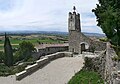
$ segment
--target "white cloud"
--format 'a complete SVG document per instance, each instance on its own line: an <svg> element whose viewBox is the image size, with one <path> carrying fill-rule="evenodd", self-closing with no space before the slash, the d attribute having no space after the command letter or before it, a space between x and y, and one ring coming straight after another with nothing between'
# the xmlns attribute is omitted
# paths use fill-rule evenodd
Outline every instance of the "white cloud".
<svg viewBox="0 0 120 84"><path fill-rule="evenodd" d="M6 1L8 1L10 2L11 6L13 6L12 9L6 10L6 12L2 12L4 11L0 10L0 31L3 27L5 31L6 30L15 30L20 29L18 30L29 29L28 27L30 27L31 30L44 30L42 29L49 30L53 30L58 31L56 30L63 31L67 31L67 24L68 12L72 11L72 6L75 5L77 9L77 10L81 15L82 29L83 31L89 29L93 30L93 32L100 32L101 34L101 29L100 31L96 26L95 16L91 14L93 13L90 11L94 8L97 2L97 0L62 0L7 0L3 2L6 3ZM93 26L97 28L91 28L91 26ZM98 29L99 31L95 31ZM33 25L33 29L32 27ZM16 28L17 26L17 29ZM36 27L38 28L35 28Z"/></svg>

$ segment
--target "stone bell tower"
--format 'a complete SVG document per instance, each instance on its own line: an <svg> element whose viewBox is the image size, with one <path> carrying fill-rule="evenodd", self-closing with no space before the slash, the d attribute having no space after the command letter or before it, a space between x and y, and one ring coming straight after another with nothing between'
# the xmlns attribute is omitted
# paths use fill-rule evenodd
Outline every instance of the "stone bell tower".
<svg viewBox="0 0 120 84"><path fill-rule="evenodd" d="M71 12L69 12L68 26L69 31L76 31L81 32L80 21L80 14L78 13L76 13L76 9L74 5L73 9L73 13Z"/></svg>
<svg viewBox="0 0 120 84"><path fill-rule="evenodd" d="M79 44L80 44L81 28L80 21L80 14L78 13L76 13L76 8L74 5L73 10L73 12L69 12L68 23L69 39L69 51L71 52L80 53L81 52Z"/></svg>

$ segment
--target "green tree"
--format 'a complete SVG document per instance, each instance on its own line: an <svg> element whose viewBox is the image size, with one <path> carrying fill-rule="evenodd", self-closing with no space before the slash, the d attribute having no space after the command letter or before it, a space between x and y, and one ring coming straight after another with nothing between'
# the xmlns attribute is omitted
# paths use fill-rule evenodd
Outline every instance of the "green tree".
<svg viewBox="0 0 120 84"><path fill-rule="evenodd" d="M16 53L15 56L16 54L16 60L19 61L21 60L26 61L30 58L32 57L32 53L35 49L33 44L29 42L23 41L23 42L19 44L19 49Z"/></svg>
<svg viewBox="0 0 120 84"><path fill-rule="evenodd" d="M1 50L0 52L0 63L3 63L4 59L4 54Z"/></svg>
<svg viewBox="0 0 120 84"><path fill-rule="evenodd" d="M5 57L4 61L7 66L12 66L13 64L13 55L12 46L11 46L9 38L6 34L5 32L5 36L4 49Z"/></svg>
<svg viewBox="0 0 120 84"><path fill-rule="evenodd" d="M96 8L92 10L95 14L96 15L98 24L97 25L101 27L103 31L106 35L112 44L117 45L119 45L120 47L120 32L119 34L120 30L120 0L97 0L99 1L99 5L98 3Z"/></svg>

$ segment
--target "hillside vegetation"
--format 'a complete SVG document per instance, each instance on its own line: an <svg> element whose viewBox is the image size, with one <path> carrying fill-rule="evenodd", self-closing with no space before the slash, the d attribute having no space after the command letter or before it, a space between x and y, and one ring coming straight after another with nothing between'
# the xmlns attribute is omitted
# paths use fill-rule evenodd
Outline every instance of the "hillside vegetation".
<svg viewBox="0 0 120 84"><path fill-rule="evenodd" d="M68 38L69 37L62 35L64 36L60 35L13 35L11 36L10 37L10 41L13 48L17 48L19 44L20 43L24 41L28 41L34 44L34 45L45 44L43 43L47 44L45 43L50 44L56 43L54 44L63 43L67 42ZM4 40L4 36L0 36L0 50L3 50Z"/></svg>

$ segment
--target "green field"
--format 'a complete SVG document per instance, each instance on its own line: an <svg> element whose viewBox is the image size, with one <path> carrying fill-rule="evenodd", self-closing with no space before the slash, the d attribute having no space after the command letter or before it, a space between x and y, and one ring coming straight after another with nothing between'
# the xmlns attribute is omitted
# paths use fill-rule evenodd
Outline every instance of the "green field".
<svg viewBox="0 0 120 84"><path fill-rule="evenodd" d="M35 38L31 39L26 39L22 40L14 39L10 39L11 44L18 44L22 42L23 41L29 41L34 44L38 43L38 41L42 43L42 42L45 43L56 43L61 42L63 41L49 39L48 38L42 39L36 39L38 38L34 39ZM0 44L4 44L4 41L0 41Z"/></svg>
<svg viewBox="0 0 120 84"><path fill-rule="evenodd" d="M12 45L13 49L14 48L18 47L19 43L21 43L23 41L28 41L34 44L35 45L41 44L44 43L50 44L61 43L65 43L63 42L67 40L67 38L63 36L56 36L42 35L30 35L28 36L10 36L10 41ZM1 40L0 38L0 50L3 50L4 42L4 37L3 35Z"/></svg>
<svg viewBox="0 0 120 84"><path fill-rule="evenodd" d="M67 83L70 84L104 84L103 80L101 78L98 74L98 73L91 71L81 70L81 71L75 74L76 75L72 77L72 79Z"/></svg>

